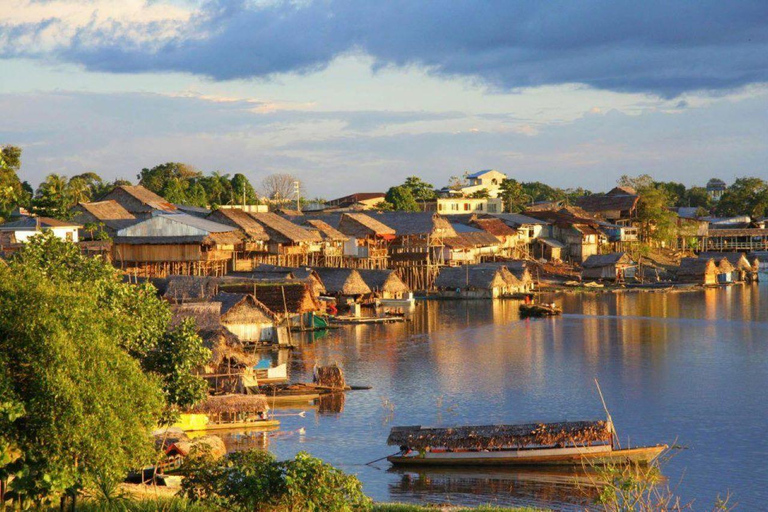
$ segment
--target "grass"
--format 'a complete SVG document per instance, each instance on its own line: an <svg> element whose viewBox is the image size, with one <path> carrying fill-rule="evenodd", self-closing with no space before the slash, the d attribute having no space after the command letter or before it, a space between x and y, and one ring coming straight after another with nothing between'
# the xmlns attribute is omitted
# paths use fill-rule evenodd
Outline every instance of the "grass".
<svg viewBox="0 0 768 512"><path fill-rule="evenodd" d="M208 512L212 509L204 504L177 498L157 498L159 499L119 500L110 505L87 500L77 503L77 510L84 512ZM537 509L527 508L508 508L489 506L482 506L474 508L465 508L441 506L425 506L408 504L388 503L380 503L373 506L372 512L440 512L444 511L455 512L538 512Z"/></svg>

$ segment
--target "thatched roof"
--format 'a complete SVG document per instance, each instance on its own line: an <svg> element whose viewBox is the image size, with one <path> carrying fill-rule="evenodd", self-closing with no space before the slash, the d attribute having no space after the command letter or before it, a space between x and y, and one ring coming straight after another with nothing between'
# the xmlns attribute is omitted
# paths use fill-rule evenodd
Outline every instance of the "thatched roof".
<svg viewBox="0 0 768 512"><path fill-rule="evenodd" d="M611 211L631 211L635 209L639 200L639 196L634 194L620 193L610 194L595 194L587 196L583 196L575 199L575 204L588 212L595 213L599 213Z"/></svg>
<svg viewBox="0 0 768 512"><path fill-rule="evenodd" d="M387 269L377 270L357 269L360 275L370 289L374 292L403 293L407 293L411 291L394 270Z"/></svg>
<svg viewBox="0 0 768 512"><path fill-rule="evenodd" d="M292 315L319 311L320 307L309 285L304 282L299 283L279 284L266 284L262 283L255 286L254 296L270 310L279 316Z"/></svg>
<svg viewBox="0 0 768 512"><path fill-rule="evenodd" d="M235 227L241 230L252 240L267 241L269 237L263 226L250 215L246 212L240 209L232 208L222 208L213 212L208 215L208 219L217 222Z"/></svg>
<svg viewBox="0 0 768 512"><path fill-rule="evenodd" d="M254 268L251 274L254 279L269 280L269 279L282 281L291 280L301 281L310 285L312 290L315 295L322 295L326 290L322 280L315 270L309 267L289 267L266 264L260 264L258 267Z"/></svg>
<svg viewBox="0 0 768 512"><path fill-rule="evenodd" d="M306 223L317 231L323 239L331 241L346 241L350 238L340 231L339 231L323 220L315 219L307 219Z"/></svg>
<svg viewBox="0 0 768 512"><path fill-rule="evenodd" d="M513 229L500 219L496 218L475 218L470 221L472 225L473 225L499 238L509 237L513 237L517 236L517 230Z"/></svg>
<svg viewBox="0 0 768 512"><path fill-rule="evenodd" d="M250 213L249 215L257 222L262 225L269 237L270 241L284 244L291 243L295 244L302 243L313 243L322 241L320 236L274 213L267 212L265 213Z"/></svg>
<svg viewBox="0 0 768 512"><path fill-rule="evenodd" d="M472 288L476 289L489 290L506 286L507 284L501 269L482 266L446 267L442 268L434 283L435 287L443 289L463 289Z"/></svg>
<svg viewBox="0 0 768 512"><path fill-rule="evenodd" d="M757 267L752 264L744 253L734 252L718 253L720 252L703 252L698 255L699 258L707 259L711 258L716 260L727 259L734 268L741 270L755 270Z"/></svg>
<svg viewBox="0 0 768 512"><path fill-rule="evenodd" d="M730 263L728 259L723 256L717 263L717 268L719 273L729 273L735 270L734 266Z"/></svg>
<svg viewBox="0 0 768 512"><path fill-rule="evenodd" d="M433 237L445 238L455 236L456 232L450 222L440 214L431 212L382 212L378 213L372 213L368 216L382 223L395 231L396 236L421 235L429 235Z"/></svg>
<svg viewBox="0 0 768 512"><path fill-rule="evenodd" d="M190 276L171 275L167 279L167 288L164 297L179 302L194 300L207 300L218 293L219 279L212 277Z"/></svg>
<svg viewBox="0 0 768 512"><path fill-rule="evenodd" d="M717 267L713 259L683 258L677 273L678 276L702 276L710 274L717 274Z"/></svg>
<svg viewBox="0 0 768 512"><path fill-rule="evenodd" d="M533 446L553 446L597 444L608 444L612 438L612 428L607 421L579 421L577 422L547 423L536 423L520 425L502 425L472 426L449 428L424 428L420 426L393 427L387 441L388 445L405 446L411 449L420 450L436 447L459 449L488 450L506 448L521 448Z"/></svg>
<svg viewBox="0 0 768 512"><path fill-rule="evenodd" d="M223 413L262 413L269 410L267 399L264 395L231 394L227 395L209 396L207 400L193 407L189 412L196 413L210 414Z"/></svg>
<svg viewBox="0 0 768 512"><path fill-rule="evenodd" d="M341 217L337 229L346 235L353 236L357 238L374 237L380 237L389 238L394 237L396 233L394 229L366 214L360 213L344 213Z"/></svg>
<svg viewBox="0 0 768 512"><path fill-rule="evenodd" d="M72 210L87 212L99 221L116 220L130 220L135 219L135 216L129 212L115 200L106 200L108 201L88 202L80 202Z"/></svg>
<svg viewBox="0 0 768 512"><path fill-rule="evenodd" d="M211 351L211 357L207 364L215 369L227 361L227 367L235 366L241 368L246 368L251 367L258 363L258 357L251 353L245 351L242 341L234 334L223 326L220 326L216 329L198 331L203 342L203 346L207 348Z"/></svg>
<svg viewBox="0 0 768 512"><path fill-rule="evenodd" d="M220 292L212 298L212 301L221 303L221 315L222 321L227 322L231 320L241 320L246 319L251 323L264 323L273 321L275 315L266 306L249 294Z"/></svg>
<svg viewBox="0 0 768 512"><path fill-rule="evenodd" d="M613 253L598 255L591 255L583 262L582 267L585 268L598 268L613 265L620 265L618 264L630 265L633 263L631 257L624 252L616 252L618 253Z"/></svg>
<svg viewBox="0 0 768 512"><path fill-rule="evenodd" d="M169 212L173 212L177 210L176 206L160 196L140 185L134 186L125 185L117 187L111 192L106 195L104 199L108 199L113 196L117 196L121 192L125 193L149 208Z"/></svg>
<svg viewBox="0 0 768 512"><path fill-rule="evenodd" d="M325 287L327 293L334 295L345 295L349 296L370 294L371 290L356 269L342 268L332 268L318 267L314 269L320 277Z"/></svg>
<svg viewBox="0 0 768 512"><path fill-rule="evenodd" d="M172 304L171 306L172 318L170 324L171 327L175 327L183 320L189 318L193 319L198 330L217 330L221 325L220 321L221 313L221 304L217 302L190 302L192 303Z"/></svg>
<svg viewBox="0 0 768 512"><path fill-rule="evenodd" d="M454 249L470 249L482 247L487 247L498 246L500 243L499 239L495 236L488 232L479 230L477 231L466 231L457 233L456 236L443 239L443 244L448 247Z"/></svg>

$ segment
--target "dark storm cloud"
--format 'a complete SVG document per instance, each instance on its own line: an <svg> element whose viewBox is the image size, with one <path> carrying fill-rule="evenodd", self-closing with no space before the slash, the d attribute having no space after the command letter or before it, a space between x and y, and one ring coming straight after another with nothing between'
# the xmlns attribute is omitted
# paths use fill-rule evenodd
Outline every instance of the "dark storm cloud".
<svg viewBox="0 0 768 512"><path fill-rule="evenodd" d="M247 1L214 0L205 4L178 36L160 41L127 39L123 30L86 28L55 53L58 58L83 64L91 69L115 72L180 71L203 75L219 80L268 76L288 72L306 73L321 69L342 53L361 51L375 58L375 67L419 65L438 75L472 77L501 90L576 82L613 91L648 92L669 98L690 90L724 90L768 80L768 4L765 0L745 1L700 0L695 2L662 0L630 1L531 1L391 0L384 1L326 0L275 3L258 7ZM24 54L24 49L10 48L4 54ZM152 33L152 27L142 27L141 34Z"/></svg>

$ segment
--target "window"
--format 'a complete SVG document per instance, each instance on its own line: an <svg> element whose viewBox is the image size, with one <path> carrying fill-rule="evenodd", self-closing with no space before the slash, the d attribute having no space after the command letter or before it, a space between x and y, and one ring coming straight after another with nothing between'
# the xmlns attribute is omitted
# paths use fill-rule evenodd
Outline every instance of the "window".
<svg viewBox="0 0 768 512"><path fill-rule="evenodd" d="M496 208L496 204L489 204L488 207L488 212L494 213L497 211Z"/></svg>
<svg viewBox="0 0 768 512"><path fill-rule="evenodd" d="M481 211L483 210L483 205L484 204L480 203L477 205L477 209Z"/></svg>
<svg viewBox="0 0 768 512"><path fill-rule="evenodd" d="M451 210L454 211L458 211L459 208L457 203L452 203L451 206Z"/></svg>
<svg viewBox="0 0 768 512"><path fill-rule="evenodd" d="M470 204L468 203L464 203L464 211L470 211Z"/></svg>
<svg viewBox="0 0 768 512"><path fill-rule="evenodd" d="M442 211L443 209L443 204L441 203L439 204L438 205L438 211Z"/></svg>

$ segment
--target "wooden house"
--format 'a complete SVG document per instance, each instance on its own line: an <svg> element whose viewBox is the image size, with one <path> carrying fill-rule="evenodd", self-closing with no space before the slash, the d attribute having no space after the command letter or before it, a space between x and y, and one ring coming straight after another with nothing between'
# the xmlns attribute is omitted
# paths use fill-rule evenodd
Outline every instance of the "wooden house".
<svg viewBox="0 0 768 512"><path fill-rule="evenodd" d="M313 314L322 312L324 308L313 293L310 285L303 281L293 282L289 281L281 282L260 281L251 279L234 279L226 278L221 280L219 287L219 292L250 294L274 314L276 325L283 325L302 328L313 326Z"/></svg>
<svg viewBox="0 0 768 512"><path fill-rule="evenodd" d="M209 300L218 293L219 279L214 277L179 275L169 275L165 280L164 291L162 295L165 299L173 303L203 302Z"/></svg>
<svg viewBox="0 0 768 512"><path fill-rule="evenodd" d="M121 207L139 219L146 219L156 213L178 213L177 207L160 196L140 185L134 186L123 185L117 187L100 199L100 202L113 200L120 204Z"/></svg>
<svg viewBox="0 0 768 512"><path fill-rule="evenodd" d="M518 230L511 227L500 218L492 217L485 217L481 218L474 216L470 219L469 224L490 234L496 238L500 244L498 253L500 256L516 258L525 256L529 253L526 249L526 240L521 238Z"/></svg>
<svg viewBox="0 0 768 512"><path fill-rule="evenodd" d="M258 256L267 252L267 244L269 237L263 226L258 222L248 213L243 210L234 208L228 208L226 209L218 209L210 213L207 217L207 219L218 223L231 226L240 230L245 235L243 240L237 251L235 271L246 271L251 270L257 263Z"/></svg>
<svg viewBox="0 0 768 512"><path fill-rule="evenodd" d="M528 210L525 215L544 220L551 224L552 237L564 245L564 256L575 262L583 262L590 256L598 253L598 249L601 243L607 241L607 237L600 229L600 222L579 208L571 207L564 207L558 210Z"/></svg>
<svg viewBox="0 0 768 512"><path fill-rule="evenodd" d="M220 321L222 325L244 342L249 343L275 342L275 314L250 294L220 292L211 299L221 304Z"/></svg>
<svg viewBox="0 0 768 512"><path fill-rule="evenodd" d="M356 268L387 268L389 259L388 244L395 239L395 230L369 215L361 213L343 213L340 218L336 229L350 238L344 243L345 266Z"/></svg>
<svg viewBox="0 0 768 512"><path fill-rule="evenodd" d="M312 260L309 265L315 266L336 267L342 266L344 255L344 245L349 239L349 237L323 220L317 219L306 219L305 223L308 229L315 232L322 240L322 251L312 253Z"/></svg>
<svg viewBox="0 0 768 512"><path fill-rule="evenodd" d="M677 272L678 282L698 284L706 286L718 285L717 266L714 260L710 258L683 258Z"/></svg>
<svg viewBox="0 0 768 512"><path fill-rule="evenodd" d="M371 295L372 291L356 269L344 268L336 268L318 267L314 269L321 278L326 290L326 294L335 297L339 303L349 303L360 302L366 297Z"/></svg>
<svg viewBox="0 0 768 512"><path fill-rule="evenodd" d="M262 281L266 282L270 281L275 282L300 282L308 285L316 298L322 295L326 292L323 282L318 273L313 269L309 267L288 267L265 264L261 264L250 273L250 277Z"/></svg>
<svg viewBox="0 0 768 512"><path fill-rule="evenodd" d="M582 263L582 280L594 280L618 282L623 282L627 279L634 278L636 266L636 264L628 254L624 252L613 253L598 255L593 255L589 257Z"/></svg>
<svg viewBox="0 0 768 512"><path fill-rule="evenodd" d="M501 297L509 285L509 280L505 276L501 268L486 266L473 267L468 265L461 267L443 267L434 284L439 296L449 298L482 299L489 299Z"/></svg>
<svg viewBox="0 0 768 512"><path fill-rule="evenodd" d="M587 212L613 224L626 225L630 224L637 216L637 209L639 198L635 190L629 187L616 187L605 194L594 194L580 197L575 200L575 204Z"/></svg>
<svg viewBox="0 0 768 512"><path fill-rule="evenodd" d="M395 236L389 245L389 254L390 268L395 268L406 284L413 289L430 289L438 273L441 266L445 265L445 240L457 236L455 228L445 216L436 213L426 212L385 212L371 215L377 220L381 221L395 231Z"/></svg>
<svg viewBox="0 0 768 512"><path fill-rule="evenodd" d="M224 275L234 266L236 259L236 251L245 235L236 228L185 214L158 214L119 230L113 240L112 257L114 264L128 273L145 277L164 277L171 274L188 275Z"/></svg>
<svg viewBox="0 0 768 512"><path fill-rule="evenodd" d="M357 269L363 280L370 289L374 298L381 299L402 299L412 291L398 275L396 271L389 269Z"/></svg>
<svg viewBox="0 0 768 512"><path fill-rule="evenodd" d="M251 217L263 227L269 237L267 254L259 258L260 262L278 265L293 266L306 266L309 262L311 252L320 252L323 239L316 233L308 230L274 213L268 212L266 213L250 213Z"/></svg>
<svg viewBox="0 0 768 512"><path fill-rule="evenodd" d="M476 265L469 268L496 268L500 270L506 283L505 289L503 291L503 295L511 295L527 293L534 289L534 283L528 268L528 262L523 260L514 260L510 261L503 261L487 262Z"/></svg>

